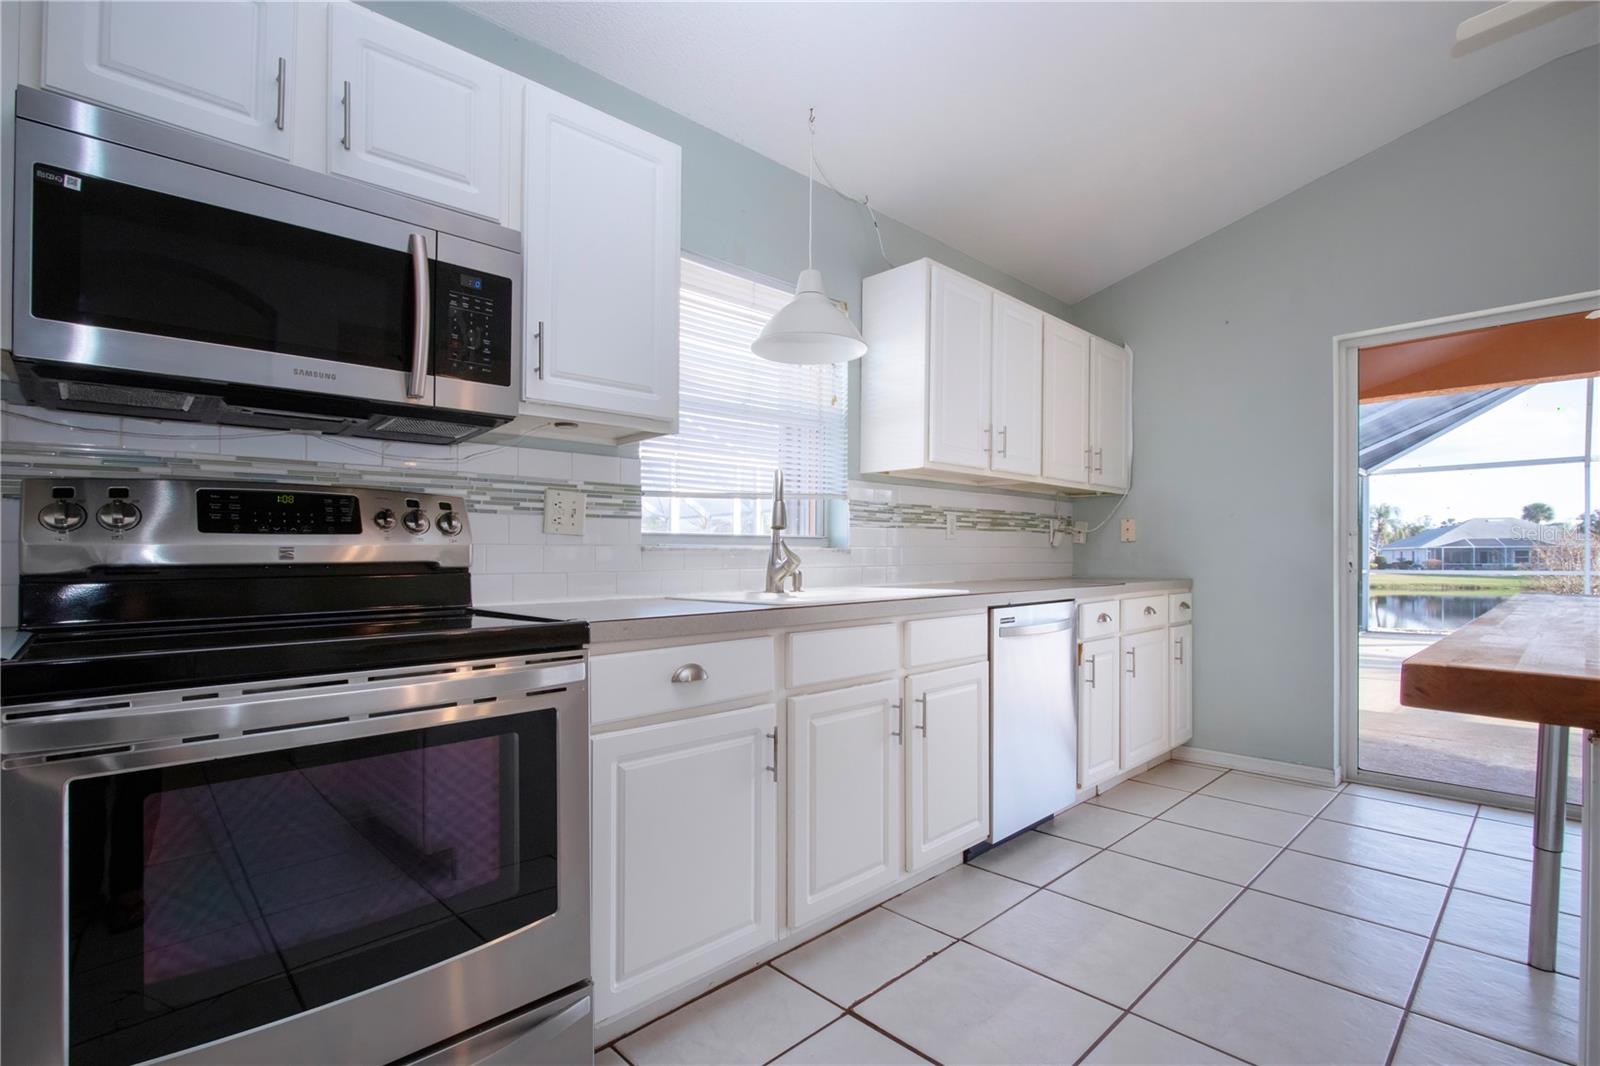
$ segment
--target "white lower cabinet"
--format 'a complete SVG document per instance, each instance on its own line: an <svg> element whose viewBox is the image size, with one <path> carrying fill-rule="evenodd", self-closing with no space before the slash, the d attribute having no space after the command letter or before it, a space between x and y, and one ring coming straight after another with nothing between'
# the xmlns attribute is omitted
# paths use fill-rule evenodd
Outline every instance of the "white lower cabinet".
<svg viewBox="0 0 1600 1066"><path fill-rule="evenodd" d="M788 841L789 925L798 926L893 883L900 876L902 845L902 749L900 692L897 681L881 682L788 699L787 723L789 827Z"/></svg>
<svg viewBox="0 0 1600 1066"><path fill-rule="evenodd" d="M592 743L592 791L593 953L595 1014L602 1018L625 1011L775 939L777 930L777 707L769 704L595 736Z"/></svg>
<svg viewBox="0 0 1600 1066"><path fill-rule="evenodd" d="M1170 668L1171 746L1175 747L1191 740L1193 735L1193 677L1192 646L1193 626L1189 624L1175 626L1168 631L1171 655Z"/></svg>
<svg viewBox="0 0 1600 1066"><path fill-rule="evenodd" d="M1088 788L1116 776L1122 768L1120 730L1119 691L1119 641L1113 636L1084 642L1081 646L1079 677L1079 789Z"/></svg>
<svg viewBox="0 0 1600 1066"><path fill-rule="evenodd" d="M1170 714L1168 703L1167 629L1161 628L1121 636L1120 642L1121 662L1121 758L1124 768L1147 761L1169 750Z"/></svg>
<svg viewBox="0 0 1600 1066"><path fill-rule="evenodd" d="M907 795L907 868L918 871L983 839L988 833L989 767L988 663L981 663L908 676L906 709L908 752Z"/></svg>

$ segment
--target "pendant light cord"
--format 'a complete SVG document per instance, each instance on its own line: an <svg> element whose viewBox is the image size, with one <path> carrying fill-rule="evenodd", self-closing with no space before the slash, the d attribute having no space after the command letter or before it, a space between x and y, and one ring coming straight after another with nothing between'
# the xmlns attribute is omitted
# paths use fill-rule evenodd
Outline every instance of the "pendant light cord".
<svg viewBox="0 0 1600 1066"><path fill-rule="evenodd" d="M808 269L813 269L814 213L815 158L814 154L815 120L814 107L808 110Z"/></svg>

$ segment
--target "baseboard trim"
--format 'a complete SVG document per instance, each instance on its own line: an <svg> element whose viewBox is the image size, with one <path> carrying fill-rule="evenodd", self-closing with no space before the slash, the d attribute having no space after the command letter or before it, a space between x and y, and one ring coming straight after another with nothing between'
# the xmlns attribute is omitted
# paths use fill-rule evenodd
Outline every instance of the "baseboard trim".
<svg viewBox="0 0 1600 1066"><path fill-rule="evenodd" d="M1336 786L1339 782L1336 770L1205 749L1200 749L1185 745L1170 752L1173 759L1239 770L1327 787Z"/></svg>

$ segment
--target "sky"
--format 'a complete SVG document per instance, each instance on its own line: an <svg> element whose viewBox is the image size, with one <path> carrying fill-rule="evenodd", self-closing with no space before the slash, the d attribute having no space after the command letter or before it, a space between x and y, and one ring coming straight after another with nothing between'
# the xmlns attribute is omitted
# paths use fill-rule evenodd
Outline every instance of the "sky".
<svg viewBox="0 0 1600 1066"><path fill-rule="evenodd" d="M1583 511L1584 469L1581 463L1527 466L1499 469L1406 474L1393 471L1416 467L1574 456L1583 453L1586 409L1586 381L1581 380L1537 385L1396 461L1368 480L1371 506L1387 503L1400 509L1402 522L1429 516L1438 522L1479 517L1520 517L1523 506L1534 501L1550 504L1560 522L1573 523ZM1600 456L1600 399L1597 395L1593 446ZM1600 509L1600 475L1591 475L1593 506Z"/></svg>

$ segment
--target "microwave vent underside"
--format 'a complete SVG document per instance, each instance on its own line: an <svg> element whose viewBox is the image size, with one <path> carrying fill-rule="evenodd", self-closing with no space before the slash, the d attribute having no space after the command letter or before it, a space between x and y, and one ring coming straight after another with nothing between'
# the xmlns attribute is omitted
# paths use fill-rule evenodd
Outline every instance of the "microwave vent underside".
<svg viewBox="0 0 1600 1066"><path fill-rule="evenodd" d="M454 442L482 432L484 427L459 424L442 420L420 418L409 416L394 416L384 415L375 417L362 428L354 432L363 435L370 434L387 438L429 442Z"/></svg>
<svg viewBox="0 0 1600 1066"><path fill-rule="evenodd" d="M70 402L98 404L135 409L175 412L189 412L197 397L190 393L148 388L75 381L62 381L58 383L61 400Z"/></svg>

